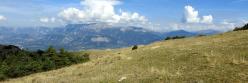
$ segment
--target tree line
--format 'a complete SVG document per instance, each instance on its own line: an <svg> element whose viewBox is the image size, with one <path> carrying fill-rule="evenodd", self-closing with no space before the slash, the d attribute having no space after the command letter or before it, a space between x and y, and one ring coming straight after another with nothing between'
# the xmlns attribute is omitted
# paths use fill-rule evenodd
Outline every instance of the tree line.
<svg viewBox="0 0 248 83"><path fill-rule="evenodd" d="M38 50L34 52L32 52L24 50L18 50L18 49L13 51L14 48L8 48L8 46L4 47L5 48L0 49L0 80L4 80L10 78L14 78L28 75L33 73L42 72L50 70L56 69L74 64L85 62L89 60L89 54L77 55L74 54L65 50L66 49L60 49L57 53L56 49L51 46L46 50L45 51L41 50Z"/></svg>

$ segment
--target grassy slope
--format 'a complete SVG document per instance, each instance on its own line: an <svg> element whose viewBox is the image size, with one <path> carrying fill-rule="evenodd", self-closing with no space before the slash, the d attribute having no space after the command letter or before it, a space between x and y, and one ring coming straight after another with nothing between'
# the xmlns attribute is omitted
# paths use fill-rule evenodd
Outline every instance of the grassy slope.
<svg viewBox="0 0 248 83"><path fill-rule="evenodd" d="M151 83L164 83L162 82L171 83L180 83L184 82L197 83L208 83L212 82L231 83L248 82L248 31L240 31L238 32L228 32L228 33L211 36L190 38L157 42L146 46L139 46L139 49L135 51L131 51L130 48L126 48L113 50L97 51L89 51L91 54L92 61L85 63L47 72L35 74L28 76L7 81L4 82L8 83L12 83L16 82L22 83L41 82L58 83L56 82L66 83L70 82L87 83L108 83L112 82L114 83L123 78L121 82L128 83L132 82Z"/></svg>

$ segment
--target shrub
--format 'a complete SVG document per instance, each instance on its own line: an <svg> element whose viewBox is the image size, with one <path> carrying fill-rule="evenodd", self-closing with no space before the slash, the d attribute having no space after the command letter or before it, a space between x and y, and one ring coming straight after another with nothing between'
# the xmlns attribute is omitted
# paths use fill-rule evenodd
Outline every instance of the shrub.
<svg viewBox="0 0 248 83"><path fill-rule="evenodd" d="M185 36L175 36L173 37L169 37L165 38L165 40L169 40L176 39L182 39L187 37Z"/></svg>
<svg viewBox="0 0 248 83"><path fill-rule="evenodd" d="M47 50L47 54L48 52L50 56L56 56L56 52L57 54L56 49L51 46L50 45L48 49Z"/></svg>
<svg viewBox="0 0 248 83"><path fill-rule="evenodd" d="M165 40L169 40L173 38L170 37L166 37Z"/></svg>
<svg viewBox="0 0 248 83"><path fill-rule="evenodd" d="M237 31L244 30L248 30L248 24L247 24L242 27L237 27L232 31Z"/></svg>
<svg viewBox="0 0 248 83"><path fill-rule="evenodd" d="M132 48L132 50L137 50L138 48L137 44L136 46L135 44Z"/></svg>

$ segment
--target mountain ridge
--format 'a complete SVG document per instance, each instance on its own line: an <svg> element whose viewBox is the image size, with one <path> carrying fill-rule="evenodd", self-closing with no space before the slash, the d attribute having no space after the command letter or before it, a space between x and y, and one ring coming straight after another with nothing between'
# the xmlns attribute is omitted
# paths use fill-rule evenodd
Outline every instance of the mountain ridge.
<svg viewBox="0 0 248 83"><path fill-rule="evenodd" d="M127 26L129 27L113 26L104 24L100 24L92 23L90 24L69 24L64 27L60 27L50 28L46 27L32 28L8 28L4 27L0 28L0 43L3 44L9 44L16 45L23 48L34 50L41 49L45 49L51 45L53 45L56 49L63 48L74 51L80 50L91 49L98 49L117 48L126 47L134 45L143 44L148 44L153 42L162 40L167 37L170 36L178 36L182 35L189 36L195 36L199 34L194 32L189 32L181 30L164 33L151 31L141 27ZM211 34L215 34L217 33L213 33Z"/></svg>

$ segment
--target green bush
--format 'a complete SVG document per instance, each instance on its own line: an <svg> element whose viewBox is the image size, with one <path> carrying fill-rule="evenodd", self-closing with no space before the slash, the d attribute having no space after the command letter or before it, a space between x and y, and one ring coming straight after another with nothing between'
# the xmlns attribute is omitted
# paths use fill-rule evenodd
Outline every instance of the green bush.
<svg viewBox="0 0 248 83"><path fill-rule="evenodd" d="M0 57L0 80L4 80L10 78L14 78L23 76L28 75L34 73L46 71L63 67L78 63L85 62L89 60L89 54L85 54L82 56L75 55L72 53L65 51L67 50L61 49L60 50L59 54L51 45L46 51L38 50L35 52L31 52L23 50L20 50L16 52L10 52L3 55L6 55L6 57ZM1 54L0 56L2 56Z"/></svg>

